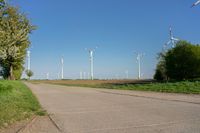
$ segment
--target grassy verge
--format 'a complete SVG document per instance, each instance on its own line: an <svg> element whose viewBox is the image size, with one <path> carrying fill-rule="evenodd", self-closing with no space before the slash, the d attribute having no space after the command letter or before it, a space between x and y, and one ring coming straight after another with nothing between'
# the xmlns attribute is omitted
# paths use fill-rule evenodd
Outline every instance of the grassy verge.
<svg viewBox="0 0 200 133"><path fill-rule="evenodd" d="M98 88L116 89L125 90L130 90L147 91L162 92L171 93L175 93L194 94L200 94L200 81L190 81L174 82L164 83L160 83L153 81L127 81L87 81L73 80L75 81L65 80L61 81L38 81L35 83L47 83L60 85L73 86L87 87Z"/></svg>
<svg viewBox="0 0 200 133"><path fill-rule="evenodd" d="M193 94L200 94L200 83L199 81L193 82L185 81L181 81L183 82L166 83L157 83L141 84L133 84L117 85L107 85L101 86L105 88L115 89L130 90L147 91L161 92L172 93L176 93Z"/></svg>
<svg viewBox="0 0 200 133"><path fill-rule="evenodd" d="M18 121L27 119L34 115L40 115L45 114L41 110L40 104L38 102L36 98L28 88L22 82L18 81L0 81L0 128L3 128Z"/></svg>

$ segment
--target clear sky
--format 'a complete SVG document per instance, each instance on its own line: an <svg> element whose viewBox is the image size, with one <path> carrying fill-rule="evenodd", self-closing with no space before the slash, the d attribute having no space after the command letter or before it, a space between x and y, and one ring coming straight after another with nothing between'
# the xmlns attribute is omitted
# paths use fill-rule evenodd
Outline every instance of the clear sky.
<svg viewBox="0 0 200 133"><path fill-rule="evenodd" d="M93 48L99 46L95 53L94 69L96 78L125 78L125 71L128 70L131 78L137 78L137 71L136 56L133 52L142 52L146 53L142 61L142 72L144 78L151 78L155 70L157 53L161 51L163 44L169 40L169 27L172 26L174 34L177 38L187 40L193 43L200 43L200 6L193 8L189 8L196 0L57 0L12 0L12 3L19 6L28 16L34 25L38 26L38 28L31 36L32 47L31 50L31 68L34 72L34 78L46 78L46 73L49 72L50 79L57 78L59 73L61 72L60 63L61 56L63 56L65 61L64 70L65 78L79 78L80 71L89 73L89 55L85 49L86 48Z"/></svg>

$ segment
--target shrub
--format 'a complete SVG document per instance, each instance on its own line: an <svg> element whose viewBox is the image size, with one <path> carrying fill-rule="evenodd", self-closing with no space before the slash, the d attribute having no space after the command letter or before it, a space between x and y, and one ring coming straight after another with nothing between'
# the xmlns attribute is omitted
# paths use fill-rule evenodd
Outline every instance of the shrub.
<svg viewBox="0 0 200 133"><path fill-rule="evenodd" d="M171 80L188 80L200 78L200 46L198 45L194 45L186 41L179 41L174 48L170 49L166 52L165 53L161 53L159 58L159 62L156 69L156 74L155 72L154 78L158 80L166 80L170 79Z"/></svg>
<svg viewBox="0 0 200 133"><path fill-rule="evenodd" d="M200 46L196 45L192 45L191 43L184 41L179 41L176 46L175 48L171 49L167 52L165 57L166 67L166 72L167 76L171 79L180 80L192 79L199 78L200 76Z"/></svg>

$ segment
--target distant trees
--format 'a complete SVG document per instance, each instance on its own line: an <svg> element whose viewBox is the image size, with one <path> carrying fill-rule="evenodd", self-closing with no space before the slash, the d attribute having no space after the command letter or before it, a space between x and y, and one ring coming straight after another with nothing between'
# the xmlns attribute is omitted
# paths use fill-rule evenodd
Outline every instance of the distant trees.
<svg viewBox="0 0 200 133"><path fill-rule="evenodd" d="M179 41L174 48L170 49L165 53L161 53L162 55L162 56L159 60L159 62L156 69L156 74L155 72L154 78L158 80L168 80L166 79L175 80L183 80L199 78L200 76L200 46L198 45L194 45L186 41Z"/></svg>
<svg viewBox="0 0 200 133"><path fill-rule="evenodd" d="M30 70L26 70L26 76L27 74L29 81L30 79L33 75L34 73Z"/></svg>
<svg viewBox="0 0 200 133"><path fill-rule="evenodd" d="M20 13L19 9L15 7L5 4L5 0L0 0L0 66L3 68L2 73L5 79L13 80L17 79L21 79L20 78L24 69L23 67L24 61L26 55L27 47L28 49L30 43L29 39L29 35L35 28L30 22L26 16L22 13Z"/></svg>

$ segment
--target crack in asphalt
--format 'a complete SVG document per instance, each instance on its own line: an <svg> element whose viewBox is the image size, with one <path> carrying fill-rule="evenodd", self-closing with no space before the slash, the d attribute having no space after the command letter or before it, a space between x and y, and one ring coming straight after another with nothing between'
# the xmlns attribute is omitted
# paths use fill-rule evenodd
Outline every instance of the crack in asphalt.
<svg viewBox="0 0 200 133"><path fill-rule="evenodd" d="M60 133L62 133L62 131L60 127L58 125L53 119L51 116L52 114L51 115L49 114L48 113L48 117L52 123L58 130Z"/></svg>

